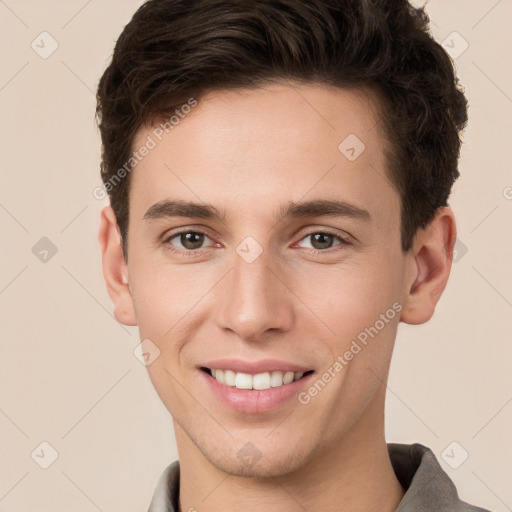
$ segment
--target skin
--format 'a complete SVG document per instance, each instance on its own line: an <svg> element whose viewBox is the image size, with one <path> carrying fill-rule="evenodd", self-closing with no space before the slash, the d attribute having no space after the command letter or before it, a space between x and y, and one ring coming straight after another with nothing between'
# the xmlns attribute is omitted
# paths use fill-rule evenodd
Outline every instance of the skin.
<svg viewBox="0 0 512 512"><path fill-rule="evenodd" d="M390 466L384 434L384 399L393 346L399 321L417 325L430 319L448 278L456 232L452 210L442 207L428 227L417 232L412 249L404 254L400 244L400 198L387 176L384 137L377 122L378 104L369 91L351 91L315 84L280 83L255 89L212 91L132 170L127 264L121 250L119 230L111 207L102 210L99 237L102 253L104 275L118 322L139 327L141 339L150 338L162 353L147 369L153 385L173 418L181 469L180 510L223 511L247 510L286 511L307 510L394 511L405 493ZM238 412L219 402L206 386L197 365L215 358L237 358L252 361L273 357L305 365L321 375L366 327L372 326L396 302L402 310L306 405L293 398L274 412L255 414ZM315 200L339 200L367 211L370 218L324 215L279 219L279 207ZM212 205L225 215L223 220L178 217L142 219L150 207L166 198ZM337 147L350 134L356 134L367 148L355 161L349 161ZM206 231L202 249L191 249L170 232L179 228ZM235 250L248 235L254 238L264 251L253 263L247 263ZM251 466L236 457L239 450L250 442L262 457ZM142 145L153 128L140 129L134 148ZM331 232L319 248L310 234Z"/></svg>

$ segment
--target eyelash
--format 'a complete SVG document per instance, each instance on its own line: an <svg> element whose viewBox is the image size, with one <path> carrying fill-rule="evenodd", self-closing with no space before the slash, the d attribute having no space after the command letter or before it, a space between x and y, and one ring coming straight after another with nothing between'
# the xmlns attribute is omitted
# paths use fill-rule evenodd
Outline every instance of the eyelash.
<svg viewBox="0 0 512 512"><path fill-rule="evenodd" d="M327 249L302 248L312 254L325 253L329 253L333 251L342 250L345 246L353 245L351 240L347 237L343 237L342 235L326 230L315 230L304 234L299 240L300 242L315 234L319 234L330 235L337 239L340 243ZM196 249L191 249L185 250L173 248L169 241L183 234L192 233L201 234L209 238L211 238L206 232L200 229L184 229L167 235L164 239L163 242L167 250L177 254L190 254L192 253L198 255L202 254L208 247Z"/></svg>

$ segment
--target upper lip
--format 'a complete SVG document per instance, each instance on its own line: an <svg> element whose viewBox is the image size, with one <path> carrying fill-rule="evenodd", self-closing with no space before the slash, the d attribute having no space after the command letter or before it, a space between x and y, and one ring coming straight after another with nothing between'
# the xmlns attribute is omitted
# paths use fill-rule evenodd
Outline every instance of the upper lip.
<svg viewBox="0 0 512 512"><path fill-rule="evenodd" d="M294 372L305 372L313 369L308 367L290 362L276 359L265 359L257 361L247 361L239 359L218 359L206 362L199 366L211 369L230 370L234 371L238 373L256 374L275 371L279 371L286 372L290 371Z"/></svg>

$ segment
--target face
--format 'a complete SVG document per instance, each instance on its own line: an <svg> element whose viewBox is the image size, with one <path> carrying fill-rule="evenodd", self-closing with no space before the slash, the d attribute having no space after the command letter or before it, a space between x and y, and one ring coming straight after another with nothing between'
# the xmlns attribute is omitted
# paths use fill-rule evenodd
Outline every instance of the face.
<svg viewBox="0 0 512 512"><path fill-rule="evenodd" d="M147 368L153 385L174 419L180 449L194 450L217 468L238 475L283 475L297 470L346 441L355 432L370 438L381 425L383 391L407 280L407 261L400 244L400 200L386 176L385 143L377 121L375 101L369 94L314 85L273 85L264 88L209 93L165 135L149 127L140 131L134 145L138 149L151 137L156 144L133 170L130 195L127 272L134 313L142 339L149 339L161 353Z"/></svg>

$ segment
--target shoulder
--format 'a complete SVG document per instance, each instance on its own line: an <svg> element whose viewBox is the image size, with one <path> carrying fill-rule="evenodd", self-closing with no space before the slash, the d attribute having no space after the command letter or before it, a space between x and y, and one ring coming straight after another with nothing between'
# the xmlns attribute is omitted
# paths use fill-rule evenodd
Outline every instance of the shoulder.
<svg viewBox="0 0 512 512"><path fill-rule="evenodd" d="M179 481L180 477L179 461L175 461L167 466L161 475L158 481L149 507L148 512L178 512Z"/></svg>
<svg viewBox="0 0 512 512"><path fill-rule="evenodd" d="M448 512L491 512L486 509L469 504L460 499L454 483L440 465L431 449L418 443L409 445L404 444L388 443L388 451L391 462L397 478L406 492L395 512L425 512L429 511Z"/></svg>

